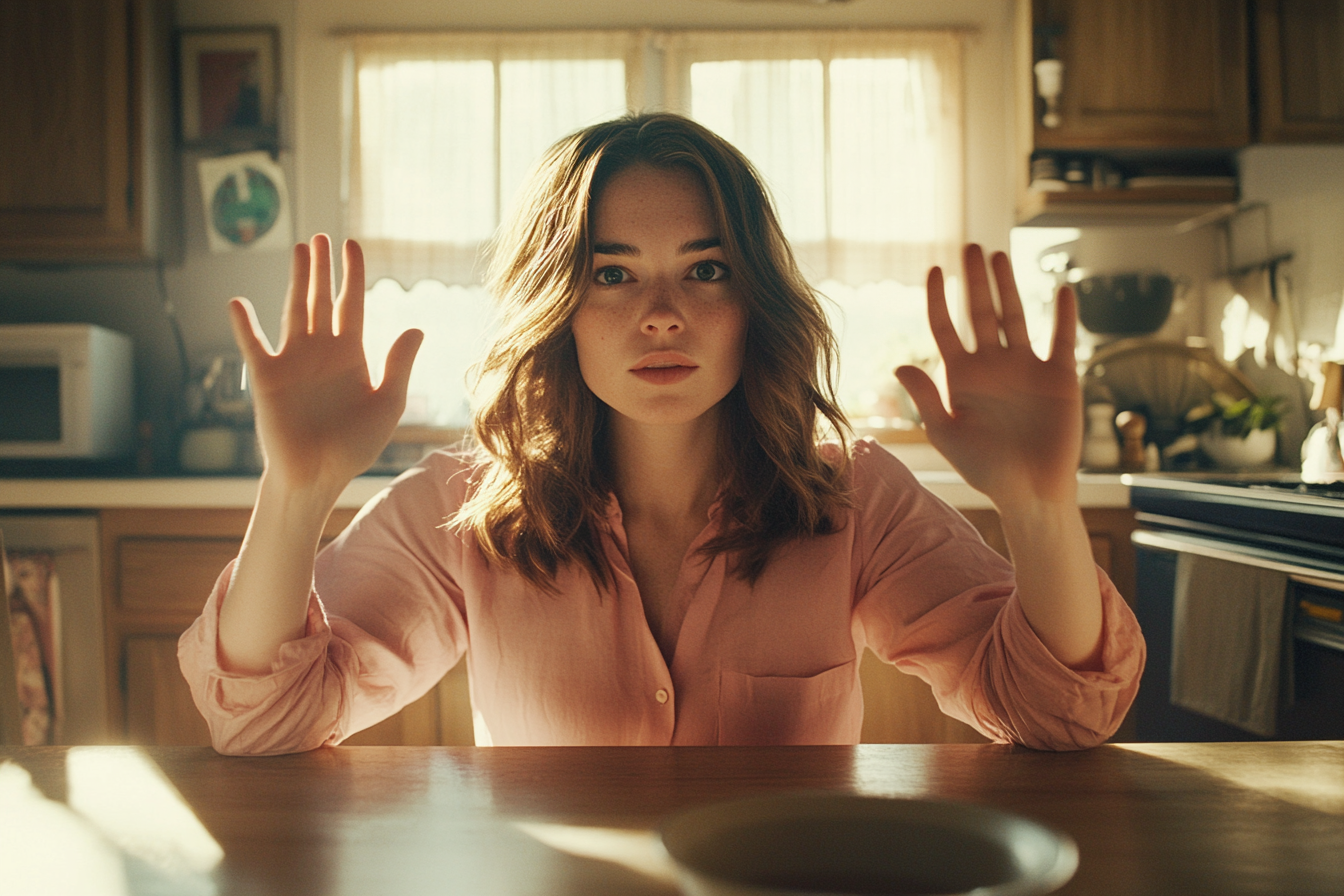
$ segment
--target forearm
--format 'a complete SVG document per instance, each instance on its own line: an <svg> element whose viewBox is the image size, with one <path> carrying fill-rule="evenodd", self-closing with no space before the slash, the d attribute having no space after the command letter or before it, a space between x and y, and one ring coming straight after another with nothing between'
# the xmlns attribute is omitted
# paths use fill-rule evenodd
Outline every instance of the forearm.
<svg viewBox="0 0 1344 896"><path fill-rule="evenodd" d="M233 672L260 674L268 672L282 644L303 637L316 555L322 532L339 492L330 488L289 489L263 474L256 503L231 582L221 606L219 620L220 665Z"/></svg>
<svg viewBox="0 0 1344 896"><path fill-rule="evenodd" d="M1079 671L1099 671L1103 621L1101 597L1089 539L1079 508L1073 503L1039 503L1000 509L1000 519L1015 570L1019 598L1026 618L1042 642L1061 663Z"/></svg>

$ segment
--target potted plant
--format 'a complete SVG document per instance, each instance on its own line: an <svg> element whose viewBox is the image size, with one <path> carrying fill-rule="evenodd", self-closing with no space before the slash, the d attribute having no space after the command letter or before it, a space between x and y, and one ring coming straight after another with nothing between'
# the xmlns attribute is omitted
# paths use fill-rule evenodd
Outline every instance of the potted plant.
<svg viewBox="0 0 1344 896"><path fill-rule="evenodd" d="M1199 446L1218 467L1232 469L1252 469L1272 465L1276 453L1278 424L1281 418L1282 398L1276 395L1237 399L1215 391L1210 402L1191 411L1186 418L1191 430L1199 432Z"/></svg>

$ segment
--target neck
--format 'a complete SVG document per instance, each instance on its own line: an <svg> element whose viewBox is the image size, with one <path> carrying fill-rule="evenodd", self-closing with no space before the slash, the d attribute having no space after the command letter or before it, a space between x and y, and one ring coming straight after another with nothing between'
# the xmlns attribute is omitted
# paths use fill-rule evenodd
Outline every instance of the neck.
<svg viewBox="0 0 1344 896"><path fill-rule="evenodd" d="M719 489L721 473L718 458L719 408L685 424L648 426L613 413L609 434L615 491L624 514L670 521L681 519L703 520Z"/></svg>

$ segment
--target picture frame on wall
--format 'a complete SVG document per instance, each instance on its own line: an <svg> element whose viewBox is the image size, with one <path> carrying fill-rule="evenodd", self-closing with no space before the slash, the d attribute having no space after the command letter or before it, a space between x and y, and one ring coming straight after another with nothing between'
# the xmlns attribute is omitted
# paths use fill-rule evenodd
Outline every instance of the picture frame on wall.
<svg viewBox="0 0 1344 896"><path fill-rule="evenodd" d="M178 68L180 136L183 144L199 146L273 146L276 140L279 92L278 69L278 29L272 27L185 29L178 32Z"/></svg>

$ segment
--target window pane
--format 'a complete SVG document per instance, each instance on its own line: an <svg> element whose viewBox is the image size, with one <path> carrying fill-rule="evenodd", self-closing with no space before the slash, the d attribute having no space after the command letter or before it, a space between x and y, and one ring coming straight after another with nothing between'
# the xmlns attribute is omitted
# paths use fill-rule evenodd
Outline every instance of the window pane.
<svg viewBox="0 0 1344 896"><path fill-rule="evenodd" d="M361 173L364 210L361 232L366 237L469 244L488 238L496 224L493 64L489 61L411 60L361 68L359 75Z"/></svg>
<svg viewBox="0 0 1344 896"><path fill-rule="evenodd" d="M832 233L836 238L874 242L921 242L930 239L929 222L937 219L938 152L921 79L927 76L919 62L903 58L834 59L830 67L832 155Z"/></svg>
<svg viewBox="0 0 1344 896"><path fill-rule="evenodd" d="M823 71L820 59L706 62L691 64L691 115L741 150L761 172L772 192L785 234L794 242L815 242L826 238L824 145Z"/></svg>
<svg viewBox="0 0 1344 896"><path fill-rule="evenodd" d="M500 64L500 195L502 208L507 208L516 191L530 169L546 149L558 139L584 126L617 117L627 111L624 61L617 59L539 59L535 60L506 60Z"/></svg>
<svg viewBox="0 0 1344 896"><path fill-rule="evenodd" d="M469 366L476 360L493 334L494 307L484 287L447 286L435 280L422 280L407 292L394 280L382 279L367 291L364 342L373 381L380 382L388 349L403 330L414 327L422 329L426 335L412 372L402 424L465 427L470 423L465 375Z"/></svg>

